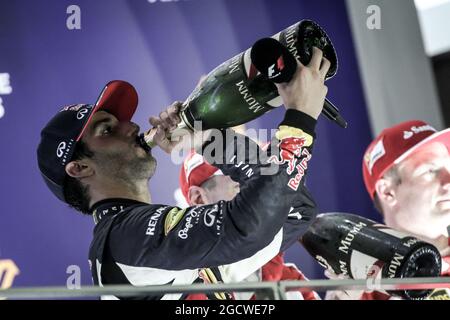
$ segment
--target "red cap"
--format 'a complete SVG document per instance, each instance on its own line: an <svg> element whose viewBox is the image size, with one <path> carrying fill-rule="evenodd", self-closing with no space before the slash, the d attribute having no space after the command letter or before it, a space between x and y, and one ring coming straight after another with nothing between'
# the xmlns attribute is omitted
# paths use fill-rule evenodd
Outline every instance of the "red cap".
<svg viewBox="0 0 450 320"><path fill-rule="evenodd" d="M120 80L113 80L106 84L99 96L88 119L76 140L79 141L92 118L92 117L97 111L104 110L108 111L116 117L120 121L129 121L132 117L138 105L138 96L136 90L130 83Z"/></svg>
<svg viewBox="0 0 450 320"><path fill-rule="evenodd" d="M199 154L194 151L191 151L184 161L180 172L179 181L181 190L187 202L189 203L188 194L189 188L192 186L201 186L204 182L210 178L215 175L222 175L223 173L217 168L207 163L203 156Z"/></svg>
<svg viewBox="0 0 450 320"><path fill-rule="evenodd" d="M440 142L450 148L450 129L448 129L438 132L432 127L423 121L417 120L404 122L390 128L385 129L381 133L368 147L364 155L362 166L364 181L367 190L372 199L374 198L376 182L394 165L399 163L423 146L433 142Z"/></svg>

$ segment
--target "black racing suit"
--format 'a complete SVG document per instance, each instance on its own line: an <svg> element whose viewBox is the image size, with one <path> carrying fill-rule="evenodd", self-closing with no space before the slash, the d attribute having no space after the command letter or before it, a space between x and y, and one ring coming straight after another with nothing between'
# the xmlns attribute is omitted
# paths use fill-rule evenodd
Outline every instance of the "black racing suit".
<svg viewBox="0 0 450 320"><path fill-rule="evenodd" d="M304 179L311 154L316 121L304 113L294 110L288 110L272 142L275 152L264 154L260 149L255 153L249 152L252 141L236 134L229 130L221 131L225 149L211 151L213 143L205 144L201 151L208 161L234 180L240 182L240 191L233 200L182 209L166 205L149 204L127 199L106 199L95 204L92 209L95 222L94 237L90 248L89 259L94 283L101 286L107 284L131 284L136 286L169 284L176 285L202 282L239 281L252 273L299 238L311 223L316 214L316 206L304 183ZM186 294L163 294L144 298L157 299L184 299ZM228 298L227 294L215 294L210 297L220 299ZM280 165L275 173L269 168L275 164ZM224 138L231 133L232 139ZM264 170L273 172L267 175Z"/></svg>

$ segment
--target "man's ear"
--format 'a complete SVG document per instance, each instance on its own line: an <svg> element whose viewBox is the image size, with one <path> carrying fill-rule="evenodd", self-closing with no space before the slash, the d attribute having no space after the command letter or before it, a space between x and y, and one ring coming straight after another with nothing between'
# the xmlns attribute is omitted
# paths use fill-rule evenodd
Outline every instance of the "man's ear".
<svg viewBox="0 0 450 320"><path fill-rule="evenodd" d="M93 168L86 163L82 161L71 161L65 166L65 170L67 174L71 177L81 179L81 178L85 178L93 175L95 173L94 172Z"/></svg>
<svg viewBox="0 0 450 320"><path fill-rule="evenodd" d="M207 195L204 189L200 187L196 186L191 186L188 191L188 201L190 205L201 205L208 204L209 202Z"/></svg>
<svg viewBox="0 0 450 320"><path fill-rule="evenodd" d="M376 182L375 187L375 191L381 203L386 205L392 207L397 203L396 192L394 184L390 179L381 178Z"/></svg>

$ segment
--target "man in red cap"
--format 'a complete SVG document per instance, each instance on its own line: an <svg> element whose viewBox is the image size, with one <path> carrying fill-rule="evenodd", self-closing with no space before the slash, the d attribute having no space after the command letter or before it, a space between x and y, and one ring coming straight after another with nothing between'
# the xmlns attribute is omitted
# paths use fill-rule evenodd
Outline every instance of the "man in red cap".
<svg viewBox="0 0 450 320"><path fill-rule="evenodd" d="M439 249L442 256L443 276L450 276L450 253L449 238L450 216L450 128L439 132L423 121L414 120L404 122L383 130L379 136L370 144L364 155L362 167L365 186L378 211L382 214L385 224L394 229L406 233L433 244ZM351 297L357 299L390 299L389 295L376 291L369 293L354 292ZM435 291L429 298L434 299L450 299L449 291L440 289Z"/></svg>
<svg viewBox="0 0 450 320"><path fill-rule="evenodd" d="M268 246L249 258L229 265L219 267L222 279L227 282L256 281L308 280L294 264L288 264L284 262L283 255L280 251L283 246L283 242L290 243L282 236L297 239L298 235L308 228L313 219L305 214L300 218L296 215L289 215L284 226L285 232L279 232L273 241ZM179 182L181 191L187 204L191 206L210 204L222 200L231 201L239 192L240 188L239 182L233 180L228 176L224 175L222 171L206 162L202 155L192 151L185 159L180 171ZM290 291L286 293L289 300L315 300L321 298L314 292ZM252 299L256 297L252 292L234 292L234 299ZM206 295L190 295L188 299L206 299ZM247 168L244 164L240 164L244 176Z"/></svg>
<svg viewBox="0 0 450 320"><path fill-rule="evenodd" d="M433 127L422 121L414 120L401 123L385 130L370 144L365 153L363 161L363 175L366 188L376 207L383 216L385 224L394 229L410 234L433 244L439 249L443 258L443 266L442 275L450 277L450 247L449 243L450 213L450 129L437 132ZM448 290L436 290L430 298L450 297Z"/></svg>
<svg viewBox="0 0 450 320"><path fill-rule="evenodd" d="M450 139L450 129L438 132L432 127L422 121L408 121L384 130L369 146L364 156L363 163L363 175L366 188L376 207L383 216L385 223L389 226L400 231L404 231L432 243L445 254L450 254L448 242L448 228L450 224L450 157L449 153Z"/></svg>

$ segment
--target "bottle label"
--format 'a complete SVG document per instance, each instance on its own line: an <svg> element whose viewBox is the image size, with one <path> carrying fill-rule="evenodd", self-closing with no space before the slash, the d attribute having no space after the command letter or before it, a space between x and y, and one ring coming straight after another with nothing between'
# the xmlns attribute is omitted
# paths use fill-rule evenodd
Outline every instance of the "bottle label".
<svg viewBox="0 0 450 320"><path fill-rule="evenodd" d="M361 230L363 228L367 226L368 225L363 222L361 221L360 223L354 224L352 228L347 234L340 242L340 246L339 246L338 250L345 254L348 254L351 247L352 243L355 238L355 237ZM343 221L346 222L350 224L353 224L353 222L347 220Z"/></svg>
<svg viewBox="0 0 450 320"><path fill-rule="evenodd" d="M300 56L297 48L298 38L297 31L299 23L297 23L289 27L282 32L281 31L280 39L279 41L287 47L291 53L292 54L299 60L300 60Z"/></svg>

